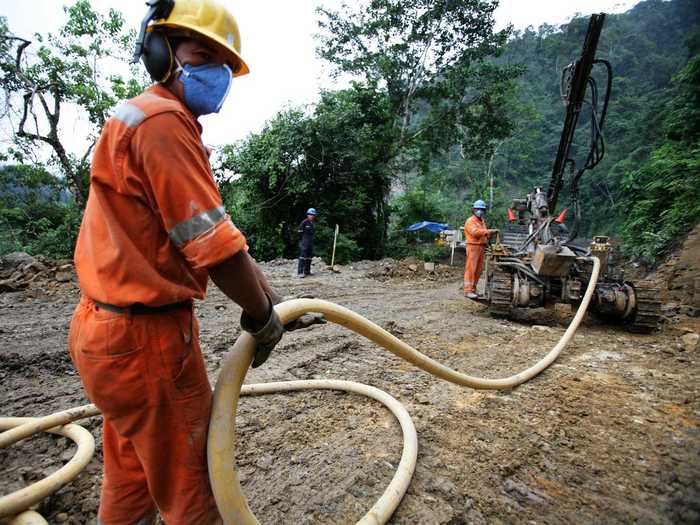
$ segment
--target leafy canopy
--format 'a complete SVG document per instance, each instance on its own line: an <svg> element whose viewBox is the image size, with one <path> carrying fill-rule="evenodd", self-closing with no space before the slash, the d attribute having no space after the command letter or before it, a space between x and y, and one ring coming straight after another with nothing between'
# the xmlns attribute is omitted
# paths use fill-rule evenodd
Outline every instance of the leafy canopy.
<svg viewBox="0 0 700 525"><path fill-rule="evenodd" d="M16 133L8 156L19 162L40 161L42 144L51 147L52 160L60 169L78 203L83 205L87 196L87 174L89 166L89 156L97 136L110 111L120 99L132 97L143 89L143 77L138 77L133 69L129 76L107 73L121 60L126 59L136 33L125 29L123 15L112 8L105 16L94 10L88 0L78 0L72 6L64 8L68 20L55 32L47 35L35 34L31 41L11 33L6 19L0 17L0 87L3 91L6 104L2 115ZM65 128L65 111L68 105L77 108L81 117L85 117L90 125L88 136L84 138L88 145L82 155L70 154L67 140L79 141L81 137L73 137Z"/></svg>
<svg viewBox="0 0 700 525"><path fill-rule="evenodd" d="M422 156L429 156L459 142L463 143L472 155L485 156L492 140L506 137L510 132L510 121L502 111L502 98L512 87L511 81L520 73L520 68L495 64L487 59L500 55L510 32L509 28L495 33L493 13L498 4L497 0L447 0L439 2L424 0L371 0L363 2L344 3L338 12L319 7L321 35L317 54L336 66L336 74L346 73L386 90L393 115L393 124L399 131L396 141L388 152L389 157L399 155L405 146L420 145Z"/></svg>
<svg viewBox="0 0 700 525"><path fill-rule="evenodd" d="M18 165L6 165L0 167L0 254L16 251L25 251L57 258L66 258L71 257L78 227L81 217L79 209L70 201L64 186L60 180L41 168Z"/></svg>
<svg viewBox="0 0 700 525"><path fill-rule="evenodd" d="M660 147L653 151L647 163L637 170L628 172L623 183L631 205L623 226L624 246L628 253L652 260L668 251L684 235L700 222L700 198L697 193L700 188L700 52L696 54L674 78L674 83L678 89L678 94L667 106L663 114L665 141Z"/></svg>
<svg viewBox="0 0 700 525"><path fill-rule="evenodd" d="M237 181L222 184L225 201L236 221L246 234L255 256L263 259L297 256L297 227L310 206L316 207L320 212L317 228L316 253L329 256L335 224L339 224L341 233L337 255L338 261L378 257L382 252L388 213L385 202L390 177L383 159L387 145L393 141L395 132L389 123L390 109L385 94L355 83L350 89L322 94L320 102L308 113L300 109L290 109L280 113L268 123L261 133L251 136L243 143L225 148L223 161L220 167L241 175Z"/></svg>

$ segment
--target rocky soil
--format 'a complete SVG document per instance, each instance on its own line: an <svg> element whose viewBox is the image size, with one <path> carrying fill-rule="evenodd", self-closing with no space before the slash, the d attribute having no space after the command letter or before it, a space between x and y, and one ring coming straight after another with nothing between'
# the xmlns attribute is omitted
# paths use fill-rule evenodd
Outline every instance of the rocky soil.
<svg viewBox="0 0 700 525"><path fill-rule="evenodd" d="M678 250L666 261L659 267L652 277L659 282L663 297L666 302L665 309L667 316L683 315L700 316L700 224L693 229Z"/></svg>
<svg viewBox="0 0 700 525"><path fill-rule="evenodd" d="M661 332L649 336L633 335L588 319L555 365L533 380L510 392L476 391L451 385L424 373L356 335L334 325L316 326L304 332L288 334L268 362L248 375L247 382L336 377L363 382L384 389L405 404L415 422L419 440L418 464L410 489L390 522L399 524L518 523L696 523L700 521L700 352L691 334L700 333L700 318L689 316L687 294L679 298L669 295L669 322ZM381 405L358 396L325 391L243 398L238 418L240 448L237 461L246 494L261 523L353 523L373 504L393 475L402 448L399 425ZM438 266L435 273L426 273L419 262L386 260L341 267L336 274L315 261L313 278L295 279L296 261L276 261L263 266L273 285L288 295L311 294L352 308L440 362L470 374L493 377L509 375L535 362L555 344L567 325L566 311L536 311L516 322L489 318L482 305L466 300L461 293L461 267ZM35 416L87 403L65 348L68 324L79 295L68 265L38 261L44 268L26 268L27 259L0 274L6 287L0 298L0 415ZM75 447L64 438L42 435L0 451L0 496L54 472L73 455ZM101 447L85 472L37 508L52 523L95 523L101 473ZM213 288L205 301L198 305L202 341L213 384L223 356L237 338L239 309ZM82 423L99 439L100 419Z"/></svg>

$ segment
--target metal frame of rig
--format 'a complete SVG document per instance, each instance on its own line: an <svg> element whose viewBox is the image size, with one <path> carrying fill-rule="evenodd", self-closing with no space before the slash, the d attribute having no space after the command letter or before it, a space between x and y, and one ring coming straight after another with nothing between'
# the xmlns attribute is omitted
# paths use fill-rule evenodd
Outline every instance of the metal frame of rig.
<svg viewBox="0 0 700 525"><path fill-rule="evenodd" d="M601 273L589 309L607 321L622 324L632 331L646 333L657 329L660 318L659 290L648 281L632 282L625 281L623 271L611 263L611 245L607 236L595 236L591 243L578 238L581 215L578 197L578 183L585 172L594 168L602 159L605 153L603 129L612 87L612 69L609 62L594 57L605 18L605 14L595 14L591 18L580 58L563 69L561 84L561 96L566 108L566 117L548 189L538 187L524 198L514 199L508 214L509 224L500 232L486 254L486 300L490 313L496 316L509 316L518 309L540 307L558 303L579 304L590 279L592 264L581 256L596 257L601 261ZM584 106L590 108L591 142L585 162L579 167L570 153L578 121ZM555 210L566 172L570 174L569 194L574 215L573 226L568 230L564 223L568 209L555 216ZM601 107L596 79L592 75L593 66L603 66L607 74L607 83Z"/></svg>

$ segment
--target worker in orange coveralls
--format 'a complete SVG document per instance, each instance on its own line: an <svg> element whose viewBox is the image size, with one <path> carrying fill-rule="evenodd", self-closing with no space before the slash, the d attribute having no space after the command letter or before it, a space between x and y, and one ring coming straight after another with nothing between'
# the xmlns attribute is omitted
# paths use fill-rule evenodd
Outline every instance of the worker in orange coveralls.
<svg viewBox="0 0 700 525"><path fill-rule="evenodd" d="M98 523L109 525L154 524L158 510L167 525L221 523L208 478L205 450L212 395L199 342L197 321L193 314L193 299L204 299L208 278L243 309L241 324L258 342L253 367L264 362L285 331L324 321L320 316L304 316L284 328L272 305L280 301L247 251L246 240L224 209L201 137L198 116L219 112L234 78L248 73L248 67L240 55L240 36L235 18L216 0L151 0L134 57L142 59L155 84L140 95L120 105L104 127L96 146L91 168L91 188L74 255L82 296L71 323L68 347L89 399L102 411L104 469Z"/></svg>
<svg viewBox="0 0 700 525"><path fill-rule="evenodd" d="M471 299L477 299L476 286L483 269L485 249L487 243L490 236L495 230L489 230L484 219L487 206L483 200L476 200L473 205L473 215L465 222L464 229L466 248L466 257L464 277L464 292L467 297Z"/></svg>

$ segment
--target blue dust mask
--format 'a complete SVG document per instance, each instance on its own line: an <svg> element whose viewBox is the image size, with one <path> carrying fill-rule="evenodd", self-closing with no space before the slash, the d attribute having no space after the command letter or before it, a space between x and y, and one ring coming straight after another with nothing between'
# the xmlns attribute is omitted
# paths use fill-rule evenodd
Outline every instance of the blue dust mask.
<svg viewBox="0 0 700 525"><path fill-rule="evenodd" d="M199 116L219 112L229 92L233 76L229 65L207 64L195 66L188 64L181 66L178 61L178 67L177 71L181 72L180 79L184 87L185 103L195 116Z"/></svg>
<svg viewBox="0 0 700 525"><path fill-rule="evenodd" d="M480 218L484 216L484 210L479 209L474 212L474 213L476 216Z"/></svg>

